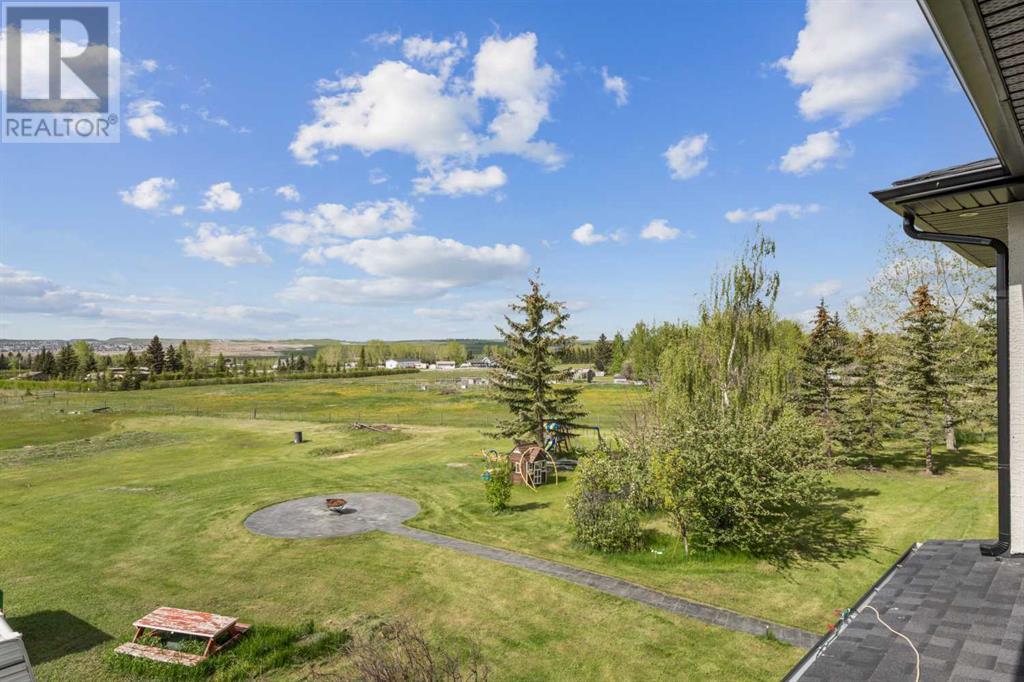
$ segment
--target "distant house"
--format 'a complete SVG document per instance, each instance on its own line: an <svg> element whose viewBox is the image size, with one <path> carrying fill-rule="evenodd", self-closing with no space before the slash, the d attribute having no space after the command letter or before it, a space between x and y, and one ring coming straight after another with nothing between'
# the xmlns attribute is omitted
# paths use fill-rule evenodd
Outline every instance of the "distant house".
<svg viewBox="0 0 1024 682"><path fill-rule="evenodd" d="M123 367L110 367L109 369L110 375L112 379L123 379L127 374L127 369ZM149 368L144 366L136 368L134 373L136 377L140 378L149 376L150 372Z"/></svg>
<svg viewBox="0 0 1024 682"><path fill-rule="evenodd" d="M613 383L619 385L628 385L632 382L621 374L616 374L613 378Z"/></svg>
<svg viewBox="0 0 1024 682"><path fill-rule="evenodd" d="M19 375L15 378L22 380L35 381L47 381L51 379L51 375L49 373L36 371L30 371Z"/></svg>
<svg viewBox="0 0 1024 682"><path fill-rule="evenodd" d="M418 360L412 359L402 359L398 360L394 359L389 359L385 361L384 367L387 369L409 369L416 368L420 364Z"/></svg>
<svg viewBox="0 0 1024 682"><path fill-rule="evenodd" d="M416 363L415 368L418 369L422 370L426 370L431 368L431 365L425 362L420 361Z"/></svg>
<svg viewBox="0 0 1024 682"><path fill-rule="evenodd" d="M592 383L596 375L595 371L590 368L576 368L573 372L572 377L574 381Z"/></svg>
<svg viewBox="0 0 1024 682"><path fill-rule="evenodd" d="M447 371L454 370L458 367L457 366L455 361L443 360L445 361L438 361L436 364L436 370L445 370Z"/></svg>
<svg viewBox="0 0 1024 682"><path fill-rule="evenodd" d="M484 357L470 360L461 367L483 369L488 369L498 367L497 363L490 358L486 356Z"/></svg>

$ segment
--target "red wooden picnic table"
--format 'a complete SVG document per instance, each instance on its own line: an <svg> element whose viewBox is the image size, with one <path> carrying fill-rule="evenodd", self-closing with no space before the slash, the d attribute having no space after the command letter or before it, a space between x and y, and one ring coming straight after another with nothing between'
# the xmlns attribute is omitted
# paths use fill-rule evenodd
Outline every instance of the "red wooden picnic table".
<svg viewBox="0 0 1024 682"><path fill-rule="evenodd" d="M248 624L238 623L236 618L209 613L168 607L161 607L132 623L136 631L131 643L124 644L115 649L119 653L166 662L194 665L232 644L250 628ZM194 637L207 640L205 651L201 656L142 644L137 641L148 632L154 634L160 632Z"/></svg>

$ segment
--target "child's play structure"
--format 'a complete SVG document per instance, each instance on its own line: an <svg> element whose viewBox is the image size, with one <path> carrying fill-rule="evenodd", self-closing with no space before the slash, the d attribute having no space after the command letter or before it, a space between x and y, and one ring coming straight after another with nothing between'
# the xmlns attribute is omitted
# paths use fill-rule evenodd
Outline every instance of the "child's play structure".
<svg viewBox="0 0 1024 682"><path fill-rule="evenodd" d="M484 452L484 460L488 466L482 477L485 480L489 480L493 470L490 465L501 460L507 460L511 469L511 479L513 483L525 485L530 488L536 490L538 486L543 485L549 482L549 477L553 474L555 483L558 483L558 470L554 458L543 448L535 443L517 443L509 454L501 454L492 449Z"/></svg>
<svg viewBox="0 0 1024 682"><path fill-rule="evenodd" d="M544 428L546 435L544 446L545 450L552 453L568 453L574 450L572 439L580 436L579 430L591 430L596 432L598 443L603 445L603 440L599 426L595 426L576 424L570 426L554 421L544 421Z"/></svg>

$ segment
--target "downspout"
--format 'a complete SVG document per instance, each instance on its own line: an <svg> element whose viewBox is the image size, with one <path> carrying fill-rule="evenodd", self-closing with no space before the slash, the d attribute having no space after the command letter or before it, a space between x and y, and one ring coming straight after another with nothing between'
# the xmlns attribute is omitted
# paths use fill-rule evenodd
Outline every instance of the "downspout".
<svg viewBox="0 0 1024 682"><path fill-rule="evenodd" d="M1009 343L1008 250L1006 244L995 238L971 235L947 234L921 231L915 227L915 217L912 211L905 209L903 215L903 230L909 237L918 240L988 247L994 249L996 256L997 380L998 433L997 437L998 501L998 541L981 545L981 554L988 556L997 556L1009 551L1011 535L1010 524L1009 371Z"/></svg>

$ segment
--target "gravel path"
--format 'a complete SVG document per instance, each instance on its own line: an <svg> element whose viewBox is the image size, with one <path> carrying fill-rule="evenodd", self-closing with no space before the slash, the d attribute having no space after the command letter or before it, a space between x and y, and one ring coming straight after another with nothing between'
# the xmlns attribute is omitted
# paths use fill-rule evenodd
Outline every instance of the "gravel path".
<svg viewBox="0 0 1024 682"><path fill-rule="evenodd" d="M815 645L821 635L674 596L620 579L559 563L472 542L404 526L402 522L416 515L420 509L416 502L396 495L377 493L333 493L319 496L287 501L255 512L245 520L245 525L251 532L281 538L329 538L376 530L502 563L588 587L605 593L739 632L755 635L764 635L769 632L778 639L799 648L808 649ZM347 513L339 514L325 510L326 497L341 497L349 501Z"/></svg>

